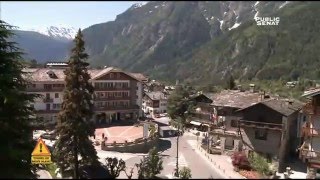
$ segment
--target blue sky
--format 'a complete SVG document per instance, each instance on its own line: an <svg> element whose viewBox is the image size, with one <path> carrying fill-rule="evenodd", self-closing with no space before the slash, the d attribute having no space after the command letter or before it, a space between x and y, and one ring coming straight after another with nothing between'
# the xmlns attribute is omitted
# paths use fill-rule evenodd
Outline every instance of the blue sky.
<svg viewBox="0 0 320 180"><path fill-rule="evenodd" d="M42 28L50 26L58 26L80 28L85 28L91 25L95 24L114 20L118 14L120 14L126 10L131 6L136 3L142 2L144 1L72 1L28 1L12 1L14 2L6 1L1 1L1 19L12 25L18 26L22 29L27 29Z"/></svg>

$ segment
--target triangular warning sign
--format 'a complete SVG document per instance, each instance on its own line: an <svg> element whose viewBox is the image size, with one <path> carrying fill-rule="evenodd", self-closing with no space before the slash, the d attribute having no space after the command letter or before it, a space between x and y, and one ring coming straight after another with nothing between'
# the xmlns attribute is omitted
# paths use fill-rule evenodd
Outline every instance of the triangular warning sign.
<svg viewBox="0 0 320 180"><path fill-rule="evenodd" d="M50 152L44 141L40 138L39 139L32 153L32 157L34 155L47 156L52 154Z"/></svg>

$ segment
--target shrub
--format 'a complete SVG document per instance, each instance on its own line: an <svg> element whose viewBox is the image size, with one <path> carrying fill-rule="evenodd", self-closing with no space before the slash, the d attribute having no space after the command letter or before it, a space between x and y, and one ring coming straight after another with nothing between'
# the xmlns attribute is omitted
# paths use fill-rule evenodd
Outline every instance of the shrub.
<svg viewBox="0 0 320 180"><path fill-rule="evenodd" d="M192 178L191 171L189 168L185 167L183 167L183 168L179 170L179 175L180 179L188 179Z"/></svg>
<svg viewBox="0 0 320 180"><path fill-rule="evenodd" d="M257 171L261 174L264 175L268 175L270 172L270 168L266 158L265 158L260 155L256 153L252 153L254 154L250 155L249 160L250 163L252 168Z"/></svg>
<svg viewBox="0 0 320 180"><path fill-rule="evenodd" d="M251 168L250 163L244 152L235 152L232 156L232 163L234 167L239 169L250 170Z"/></svg>

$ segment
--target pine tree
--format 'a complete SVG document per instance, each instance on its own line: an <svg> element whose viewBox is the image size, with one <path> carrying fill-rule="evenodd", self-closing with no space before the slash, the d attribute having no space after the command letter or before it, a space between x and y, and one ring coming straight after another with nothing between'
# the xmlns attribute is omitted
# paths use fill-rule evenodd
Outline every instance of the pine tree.
<svg viewBox="0 0 320 180"><path fill-rule="evenodd" d="M63 175L69 168L73 170L73 178L79 178L79 165L100 165L97 154L92 142L89 138L89 136L93 136L95 131L94 126L91 120L93 113L93 105L92 101L93 87L89 82L90 76L87 70L88 64L85 60L89 57L85 52L83 37L80 28L74 40L75 46L71 52L71 56L68 62L69 67L66 69L65 74L66 87L64 92L62 108L58 118L57 132L60 136L55 145L54 155ZM78 155L82 158L79 162Z"/></svg>
<svg viewBox="0 0 320 180"><path fill-rule="evenodd" d="M147 157L143 157L143 158L139 164L136 164L136 165L138 169L138 179L155 179L157 174L160 174L163 169L163 162L162 157L160 157L156 148L154 146L149 152Z"/></svg>
<svg viewBox="0 0 320 180"><path fill-rule="evenodd" d="M31 125L32 119L30 118L33 112L33 108L29 107L29 104L32 103L36 95L29 94L25 93L28 83L24 76L22 60L20 50L16 47L16 43L8 40L13 35L12 30L13 27L0 20L0 161L2 165L0 171L0 178L35 178L34 168L31 164L31 154L35 144L32 141L32 129Z"/></svg>

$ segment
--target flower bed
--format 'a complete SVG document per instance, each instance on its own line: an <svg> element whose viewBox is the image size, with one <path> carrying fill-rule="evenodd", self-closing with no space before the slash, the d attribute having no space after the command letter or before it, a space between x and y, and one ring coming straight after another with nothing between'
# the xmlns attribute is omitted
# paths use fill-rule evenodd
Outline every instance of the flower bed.
<svg viewBox="0 0 320 180"><path fill-rule="evenodd" d="M240 170L239 173L241 175L248 179L259 179L260 178L260 174L258 172L254 171Z"/></svg>

